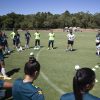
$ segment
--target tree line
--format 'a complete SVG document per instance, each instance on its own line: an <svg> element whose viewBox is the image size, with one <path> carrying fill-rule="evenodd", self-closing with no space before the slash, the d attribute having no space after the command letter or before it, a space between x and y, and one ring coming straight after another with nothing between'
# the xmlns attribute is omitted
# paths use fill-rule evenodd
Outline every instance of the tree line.
<svg viewBox="0 0 100 100"><path fill-rule="evenodd" d="M74 27L77 26L75 27L88 28L100 28L100 13L98 13L92 14L88 12L84 13L85 12L80 12L72 14L68 11L63 12L65 13L59 14L53 14L49 12L38 12L35 14L24 15L22 14L17 14L13 12L12 13L8 13L8 14L0 16L0 29L14 29L12 28L19 29L41 29L58 28L70 27Z"/></svg>

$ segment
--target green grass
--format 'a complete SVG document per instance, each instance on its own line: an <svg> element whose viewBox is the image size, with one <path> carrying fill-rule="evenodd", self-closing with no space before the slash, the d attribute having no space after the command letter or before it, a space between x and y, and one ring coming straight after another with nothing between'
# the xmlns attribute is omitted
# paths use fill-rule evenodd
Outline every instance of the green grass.
<svg viewBox="0 0 100 100"><path fill-rule="evenodd" d="M38 59L41 65L41 71L45 73L46 77L58 87L64 91L67 92L71 92L72 90L72 81L75 70L74 68L77 64L81 66L82 67L88 67L92 68L99 63L100 65L100 57L96 56L95 53L95 37L96 33L90 32L85 33L83 32L74 34L76 35L76 38L74 46L74 47L76 50L77 51L69 52L65 52L66 46L67 45L66 41L67 41L65 32L55 32L55 45L56 49L51 50L47 50L48 40L48 32L46 32L40 31L41 35L41 46L43 46L44 47L40 49L42 50L39 54ZM15 50L11 55L7 55L8 58L5 59L6 69L8 71L9 71L15 68L20 68L20 71L15 73L10 77L14 78L12 80L12 83L16 78L21 77L24 75L23 70L25 62L28 60L29 54L30 52L34 52L35 56L37 55L39 51L34 51L34 49L32 48L25 50L22 52L18 52ZM45 81L41 75L39 77L34 83L35 84L42 88L43 91L45 96L46 100L59 100L61 95L60 93L50 86L46 80ZM96 82L95 86L91 92L92 94L97 96L100 97L100 82L97 83ZM24 47L25 41L24 32L20 32L21 38L21 43ZM32 47L34 46L34 32L31 31L31 36L32 34L30 46ZM100 70L99 68L96 72L97 78L100 81ZM9 36L9 38L8 39L10 48L12 48L13 50L12 41ZM11 32L7 31L7 35L8 34Z"/></svg>

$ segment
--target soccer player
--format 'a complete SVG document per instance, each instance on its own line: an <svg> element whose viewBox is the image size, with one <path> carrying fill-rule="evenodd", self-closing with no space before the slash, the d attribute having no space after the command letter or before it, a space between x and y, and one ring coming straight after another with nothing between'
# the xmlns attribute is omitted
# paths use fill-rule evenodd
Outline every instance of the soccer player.
<svg viewBox="0 0 100 100"><path fill-rule="evenodd" d="M0 66L2 75L0 75L0 77L4 77L2 78L10 80L12 78L8 77L7 76L5 70L4 55L3 56L4 43L4 38L2 36L2 32L0 30Z"/></svg>
<svg viewBox="0 0 100 100"><path fill-rule="evenodd" d="M50 30L49 36L48 49L49 51L50 49L51 44L52 45L52 49L54 49L54 45L55 33L54 34L53 30Z"/></svg>
<svg viewBox="0 0 100 100"><path fill-rule="evenodd" d="M72 52L73 48L73 47L75 36L72 31L71 29L67 35L68 41L68 43L66 51L69 50L71 50Z"/></svg>
<svg viewBox="0 0 100 100"><path fill-rule="evenodd" d="M29 31L26 31L25 36L26 41L25 48L29 48L29 44L31 35L30 35Z"/></svg>
<svg viewBox="0 0 100 100"><path fill-rule="evenodd" d="M96 78L94 71L92 69L88 68L82 68L78 70L77 71L74 77L73 78L73 92L64 94L65 95L62 95L60 100L100 100L100 98L97 97L92 95L92 94L89 93L89 92L93 87L95 83L95 76Z"/></svg>
<svg viewBox="0 0 100 100"><path fill-rule="evenodd" d="M14 31L12 32L11 32L10 36L12 40L13 38L13 42L14 48L16 47L15 44L15 38L14 37L16 33Z"/></svg>
<svg viewBox="0 0 100 100"><path fill-rule="evenodd" d="M98 31L98 34L96 36L96 54L99 55L100 55L100 31Z"/></svg>
<svg viewBox="0 0 100 100"><path fill-rule="evenodd" d="M35 40L35 45L34 49L40 49L40 35L39 31L36 30L35 34L34 32Z"/></svg>
<svg viewBox="0 0 100 100"><path fill-rule="evenodd" d="M17 51L22 51L22 48L20 44L20 35L17 30L16 33L14 37L16 47Z"/></svg>
<svg viewBox="0 0 100 100"><path fill-rule="evenodd" d="M9 44L8 46L7 36L4 31L3 33L2 31L2 36L4 40L4 54L8 53L9 54L10 53Z"/></svg>
<svg viewBox="0 0 100 100"><path fill-rule="evenodd" d="M35 57L31 55L31 57L29 57L29 61L25 64L24 71L25 75L24 79L18 79L14 82L12 90L12 93L14 100L44 100L44 96L41 89L33 84L33 80L34 82L37 78L39 74L40 70L40 65L38 61L35 60L37 59L33 58Z"/></svg>

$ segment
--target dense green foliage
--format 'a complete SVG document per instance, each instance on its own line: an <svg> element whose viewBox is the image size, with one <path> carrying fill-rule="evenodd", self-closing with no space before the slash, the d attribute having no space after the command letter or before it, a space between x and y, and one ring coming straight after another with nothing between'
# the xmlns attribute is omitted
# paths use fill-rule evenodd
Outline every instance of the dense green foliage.
<svg viewBox="0 0 100 100"><path fill-rule="evenodd" d="M84 13L85 12L80 12L72 14L68 11L63 12L65 13L59 14L53 14L49 12L39 12L35 14L27 15L16 14L13 12L6 15L0 16L0 29L10 29L15 28L20 29L18 28L23 29L27 29L25 28L32 29L41 29L56 28L61 28L73 26L84 28L100 28L100 13L98 13L92 14L88 12Z"/></svg>

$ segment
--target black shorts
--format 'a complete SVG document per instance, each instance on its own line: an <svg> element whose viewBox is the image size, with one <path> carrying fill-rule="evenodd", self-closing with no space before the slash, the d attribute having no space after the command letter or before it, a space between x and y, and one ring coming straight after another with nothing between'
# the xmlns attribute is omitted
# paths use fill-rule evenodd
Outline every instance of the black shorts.
<svg viewBox="0 0 100 100"><path fill-rule="evenodd" d="M69 44L73 45L74 43L74 41L72 41L68 40L68 44Z"/></svg>
<svg viewBox="0 0 100 100"><path fill-rule="evenodd" d="M100 43L99 41L97 44L96 42L96 46L98 46Z"/></svg>

